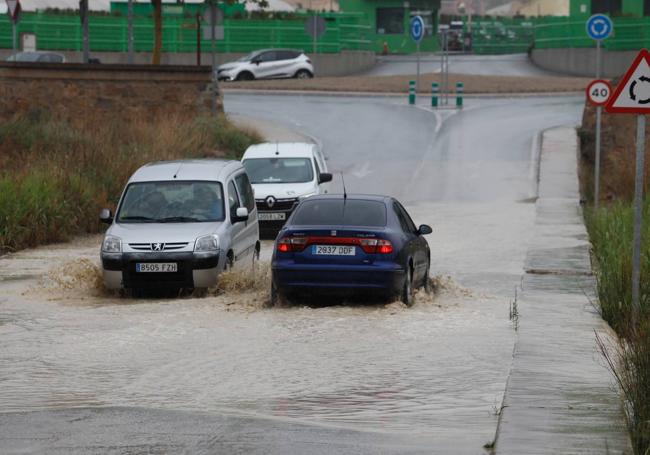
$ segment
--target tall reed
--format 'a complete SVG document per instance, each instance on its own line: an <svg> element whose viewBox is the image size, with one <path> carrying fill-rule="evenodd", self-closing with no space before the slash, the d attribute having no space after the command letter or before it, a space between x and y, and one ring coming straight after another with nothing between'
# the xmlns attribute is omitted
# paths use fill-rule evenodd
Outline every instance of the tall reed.
<svg viewBox="0 0 650 455"><path fill-rule="evenodd" d="M224 117L186 119L172 116L159 118L152 121L124 121L117 118L87 118L73 122L58 119L37 112L21 116L0 124L0 251L11 251L50 242L64 240L75 234L98 232L97 214L101 207L114 207L127 178L142 164L157 160L205 157L225 157L238 159L249 145L261 141L255 132L238 130Z"/></svg>

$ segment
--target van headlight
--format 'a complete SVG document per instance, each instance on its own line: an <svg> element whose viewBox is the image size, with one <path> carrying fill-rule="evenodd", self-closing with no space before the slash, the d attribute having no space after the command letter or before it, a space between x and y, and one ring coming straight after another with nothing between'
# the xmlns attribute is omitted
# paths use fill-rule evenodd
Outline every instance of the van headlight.
<svg viewBox="0 0 650 455"><path fill-rule="evenodd" d="M118 253L122 252L121 239L118 237L110 235L106 235L102 244L102 251L108 253Z"/></svg>
<svg viewBox="0 0 650 455"><path fill-rule="evenodd" d="M218 236L213 234L214 235L209 235L197 238L195 245L194 252L202 252L215 251L219 250L219 240Z"/></svg>

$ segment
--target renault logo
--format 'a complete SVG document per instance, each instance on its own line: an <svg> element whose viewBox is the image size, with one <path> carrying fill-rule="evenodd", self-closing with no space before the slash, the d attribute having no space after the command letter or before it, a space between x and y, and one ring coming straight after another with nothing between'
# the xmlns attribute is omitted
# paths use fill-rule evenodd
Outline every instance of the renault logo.
<svg viewBox="0 0 650 455"><path fill-rule="evenodd" d="M275 205L276 199L272 196L268 196L265 200L266 203L269 208L271 208Z"/></svg>
<svg viewBox="0 0 650 455"><path fill-rule="evenodd" d="M154 251L163 251L164 249L165 244L163 243L151 243L151 250Z"/></svg>

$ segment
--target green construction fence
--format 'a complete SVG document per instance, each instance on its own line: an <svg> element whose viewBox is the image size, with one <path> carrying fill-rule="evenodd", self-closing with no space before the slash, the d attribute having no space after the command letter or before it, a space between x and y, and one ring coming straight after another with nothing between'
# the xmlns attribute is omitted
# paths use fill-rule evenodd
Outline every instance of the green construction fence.
<svg viewBox="0 0 650 455"><path fill-rule="evenodd" d="M308 52L337 53L343 50L368 50L371 43L361 38L366 27L358 15L329 13L323 15L327 22L326 33L315 42L305 31L304 26L307 15L293 19L259 19L224 19L224 39L217 41L216 49L220 52L247 52L262 48L274 47L303 49ZM82 31L79 16L36 13L24 13L18 26L18 33L32 33L36 35L38 49L80 51L82 44ZM89 17L90 49L94 52L126 52L128 43L127 17L105 15ZM163 22L163 52L195 52L197 47L197 23L195 18L166 16ZM151 51L153 46L154 26L152 17L134 17L134 49L143 52ZM0 16L0 48L12 48L12 26L7 16ZM203 40L201 35L201 46L206 50L210 45L209 40Z"/></svg>

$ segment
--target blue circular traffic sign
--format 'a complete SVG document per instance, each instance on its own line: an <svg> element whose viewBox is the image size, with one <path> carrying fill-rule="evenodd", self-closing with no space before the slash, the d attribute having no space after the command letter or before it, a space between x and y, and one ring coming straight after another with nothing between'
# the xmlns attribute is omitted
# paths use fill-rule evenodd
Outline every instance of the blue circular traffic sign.
<svg viewBox="0 0 650 455"><path fill-rule="evenodd" d="M425 27L424 21L421 16L416 16L411 19L410 24L410 33L411 37L415 42L419 42L423 39Z"/></svg>
<svg viewBox="0 0 650 455"><path fill-rule="evenodd" d="M602 14L597 14L590 17L588 21L586 26L588 35L595 40L601 40L605 39L609 37L613 31L613 23L611 19L606 15Z"/></svg>

